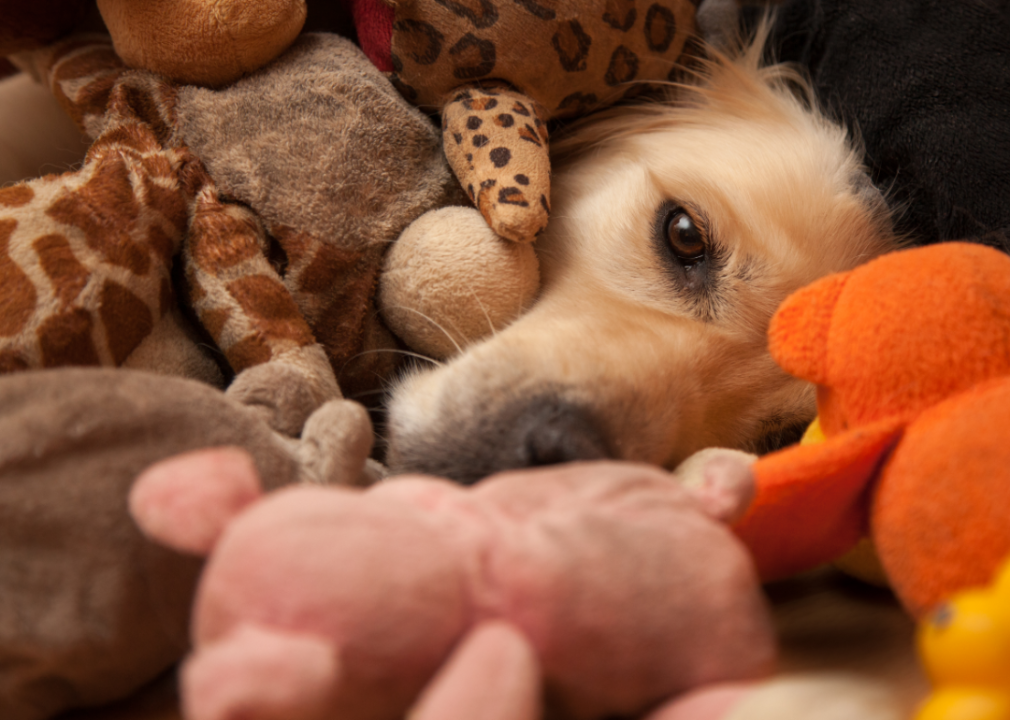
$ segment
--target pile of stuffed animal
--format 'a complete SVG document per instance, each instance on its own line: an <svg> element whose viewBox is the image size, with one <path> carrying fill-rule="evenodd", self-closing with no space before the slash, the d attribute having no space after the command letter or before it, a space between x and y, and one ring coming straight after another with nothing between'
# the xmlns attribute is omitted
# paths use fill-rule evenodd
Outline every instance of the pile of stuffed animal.
<svg viewBox="0 0 1010 720"><path fill-rule="evenodd" d="M747 720L772 693L776 643L760 583L835 560L868 534L900 602L919 618L963 588L987 584L1010 549L1010 456L1003 438L1010 423L1010 258L977 244L950 243L896 253L802 290L782 306L770 331L773 355L786 370L817 385L824 440L757 459L728 451L705 452L675 472L608 462L505 474L465 489L431 478L380 479L369 413L350 399L376 392L395 372L405 350L439 358L507 323L535 296L539 280L533 241L550 215L549 126L625 99L629 81L669 81L696 51L697 22L736 16L722 0L562 0L351 2L355 39L302 31L311 8L302 0L44 0L0 0L0 54L47 87L91 143L83 167L0 188L0 718L35 720L124 697L183 658L182 699L187 720L326 717L424 720L643 717L653 720ZM969 235L1003 246L1010 201L980 200L974 213L965 172L898 189L909 210L906 230L925 242ZM779 17L809 32L785 34L819 83L845 64L830 52L871 3L794 0ZM878 142L880 131L866 143L877 178L906 183L892 166L919 168L918 146L943 159L944 143ZM109 35L78 33L96 21ZM985 189L1007 191L1006 174Z"/></svg>

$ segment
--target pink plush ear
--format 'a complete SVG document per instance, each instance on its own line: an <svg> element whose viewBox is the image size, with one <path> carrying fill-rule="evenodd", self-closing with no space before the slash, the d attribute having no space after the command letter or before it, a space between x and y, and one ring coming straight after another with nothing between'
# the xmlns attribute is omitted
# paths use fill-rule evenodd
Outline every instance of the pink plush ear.
<svg viewBox="0 0 1010 720"><path fill-rule="evenodd" d="M134 484L129 497L130 512L143 532L157 542L183 552L205 555L212 549L226 524L238 513L262 494L259 477L251 456L243 449L227 447L195 451L164 460L151 466L140 475Z"/></svg>
<svg viewBox="0 0 1010 720"><path fill-rule="evenodd" d="M773 317L769 329L769 349L774 360L789 374L820 385L828 385L827 366L828 337L835 306L851 274L843 273L825 277L789 296L782 304Z"/></svg>
<svg viewBox="0 0 1010 720"><path fill-rule="evenodd" d="M311 636L288 633L251 625L242 625L220 640L200 649L185 662L181 678L184 716L189 720L273 720L280 717L295 720L323 717L339 681L340 665L336 648L322 639Z"/></svg>
<svg viewBox="0 0 1010 720"><path fill-rule="evenodd" d="M411 720L469 720L480 717L484 720L536 720L541 717L539 666L532 646L520 632L505 622L493 621L479 626L466 637L423 695L411 715Z"/></svg>

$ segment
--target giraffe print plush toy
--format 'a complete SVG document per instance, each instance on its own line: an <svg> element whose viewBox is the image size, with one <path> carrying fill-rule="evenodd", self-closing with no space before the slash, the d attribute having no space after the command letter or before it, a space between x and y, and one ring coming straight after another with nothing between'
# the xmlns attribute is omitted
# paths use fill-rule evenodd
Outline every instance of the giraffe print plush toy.
<svg viewBox="0 0 1010 720"><path fill-rule="evenodd" d="M514 241L531 242L545 227L550 211L550 163L548 155L548 122L574 119L641 92L649 82L675 80L684 55L695 52L696 13L704 0L403 0L349 0L361 48L410 103L442 117L444 154L463 188L496 234ZM247 60L244 41L252 28L272 41L271 48L291 39L305 18L305 0L259 0L255 2L176 0L98 0L105 20L129 64L190 82L220 86L266 59Z"/></svg>
<svg viewBox="0 0 1010 720"><path fill-rule="evenodd" d="M348 390L355 394L381 383L395 366L395 341L376 312L373 300L385 249L416 216L447 203L460 192L442 157L437 129L419 112L409 106L356 48L337 36L305 35L270 69L220 92L176 86L153 74L125 69L105 38L73 38L21 58L36 76L48 85L83 130L95 139L81 170L0 188L0 372L70 365L120 365L212 379L219 364L236 375L227 392L265 412L274 428L296 435L314 408ZM364 120L372 116L395 124L395 132L378 132ZM199 345L217 346L220 363L209 362ZM356 132L363 136L361 143L334 140ZM188 324L179 306L187 308L198 323ZM275 110L265 121L262 110L267 104Z"/></svg>

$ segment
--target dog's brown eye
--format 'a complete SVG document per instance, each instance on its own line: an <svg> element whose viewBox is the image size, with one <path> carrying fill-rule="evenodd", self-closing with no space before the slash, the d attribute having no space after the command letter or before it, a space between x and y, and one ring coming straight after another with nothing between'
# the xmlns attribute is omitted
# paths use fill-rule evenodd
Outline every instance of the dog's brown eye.
<svg viewBox="0 0 1010 720"><path fill-rule="evenodd" d="M665 235L674 254L680 262L686 265L691 265L705 259L705 244L701 233L691 216L680 209L676 209L667 216Z"/></svg>

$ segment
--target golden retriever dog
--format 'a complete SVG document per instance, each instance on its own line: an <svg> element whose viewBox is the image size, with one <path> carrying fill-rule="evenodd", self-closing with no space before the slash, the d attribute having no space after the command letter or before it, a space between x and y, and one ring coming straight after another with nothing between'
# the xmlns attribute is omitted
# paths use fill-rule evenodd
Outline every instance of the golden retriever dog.
<svg viewBox="0 0 1010 720"><path fill-rule="evenodd" d="M760 64L761 39L731 59L716 57L669 102L620 107L586 121L553 145L552 218L536 245L542 276L542 291L530 310L502 331L470 347L443 366L415 370L397 383L389 403L387 460L392 471L421 471L469 483L503 469L607 457L672 467L697 450L713 445L763 452L796 438L815 413L814 388L781 372L767 352L766 329L774 310L788 294L824 275L848 269L898 245L883 198L871 184L850 134L821 115L800 77L787 66Z"/></svg>

